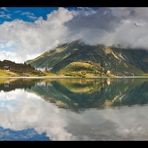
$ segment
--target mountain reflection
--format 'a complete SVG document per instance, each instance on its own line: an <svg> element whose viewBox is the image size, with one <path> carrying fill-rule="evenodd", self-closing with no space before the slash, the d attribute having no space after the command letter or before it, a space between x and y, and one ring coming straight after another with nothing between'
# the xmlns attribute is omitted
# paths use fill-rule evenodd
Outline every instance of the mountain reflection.
<svg viewBox="0 0 148 148"><path fill-rule="evenodd" d="M143 105L148 103L148 80L146 79L61 79L57 80L51 79L11 79L9 80L4 80L0 84L0 91L4 91L6 92L11 91L17 89L23 89L29 92L32 92L36 94L45 100L55 104L59 107L67 109L76 110L74 111L82 110L90 108L102 108L107 107L124 106L139 105Z"/></svg>
<svg viewBox="0 0 148 148"><path fill-rule="evenodd" d="M50 79L0 79L0 140L28 140L26 139L35 140L109 140L148 140L148 118L147 114L148 110L148 79L57 79L59 80Z"/></svg>

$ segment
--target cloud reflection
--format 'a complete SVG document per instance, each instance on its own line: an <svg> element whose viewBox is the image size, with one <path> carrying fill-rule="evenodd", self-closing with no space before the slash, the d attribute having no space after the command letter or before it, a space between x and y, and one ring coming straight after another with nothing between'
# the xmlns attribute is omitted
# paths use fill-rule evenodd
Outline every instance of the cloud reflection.
<svg viewBox="0 0 148 148"><path fill-rule="evenodd" d="M44 133L52 140L148 140L148 116L147 114L148 110L148 106L140 106L126 107L103 109L99 110L95 109L91 109L78 113L70 111L65 109L59 108L54 104L47 102L40 97L35 94L25 91L26 90L17 89L17 90L5 93L0 91L0 126L4 128L8 128L14 130L21 130L30 128L34 128L39 134Z"/></svg>

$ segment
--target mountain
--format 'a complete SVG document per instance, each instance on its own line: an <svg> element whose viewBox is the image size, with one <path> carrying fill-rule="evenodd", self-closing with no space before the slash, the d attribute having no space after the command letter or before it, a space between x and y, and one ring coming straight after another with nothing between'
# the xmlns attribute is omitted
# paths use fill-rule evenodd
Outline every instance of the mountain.
<svg viewBox="0 0 148 148"><path fill-rule="evenodd" d="M44 53L40 56L32 60L27 61L26 63L31 65L36 68L47 68L52 72L54 73L72 76L87 76L116 75L121 76L125 75L129 76L136 75L143 75L144 73L148 73L148 51L141 49L124 49L117 47L107 47L104 45L88 45L80 41L74 41L70 43L63 44L54 49Z"/></svg>
<svg viewBox="0 0 148 148"><path fill-rule="evenodd" d="M23 63L25 64L17 63L7 60L3 60L5 61L0 61L0 76L17 76L22 75L20 76L25 76L29 75L30 76L37 75L41 76L39 75L43 75L42 72L38 71L33 67L29 64Z"/></svg>
<svg viewBox="0 0 148 148"><path fill-rule="evenodd" d="M0 69L6 70L10 70L16 72L26 72L35 71L35 68L30 65L24 64L20 64L7 60L3 60L5 61L0 61Z"/></svg>

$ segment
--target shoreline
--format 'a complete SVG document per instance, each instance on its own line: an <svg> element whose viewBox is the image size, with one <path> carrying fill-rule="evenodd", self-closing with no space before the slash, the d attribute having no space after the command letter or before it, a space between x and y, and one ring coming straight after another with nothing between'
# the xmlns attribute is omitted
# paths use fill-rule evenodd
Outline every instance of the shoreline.
<svg viewBox="0 0 148 148"><path fill-rule="evenodd" d="M108 77L107 76L103 77L88 77L84 78L78 77L62 76L0 76L0 79L10 78L11 80L11 78L20 79L128 79L128 78L132 79L130 78L135 79L141 78L142 80L142 78L147 79L148 79L148 76L122 76Z"/></svg>

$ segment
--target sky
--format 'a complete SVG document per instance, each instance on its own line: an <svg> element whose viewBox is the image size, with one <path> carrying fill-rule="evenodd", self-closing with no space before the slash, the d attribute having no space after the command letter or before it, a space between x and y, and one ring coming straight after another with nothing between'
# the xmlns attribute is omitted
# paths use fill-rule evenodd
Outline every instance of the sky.
<svg viewBox="0 0 148 148"><path fill-rule="evenodd" d="M88 44L104 44L107 46L115 45L119 45L124 48L129 48L138 49L136 48L148 49L148 8L142 8L130 7L126 8L121 7L117 8L104 7L98 8L100 7L64 7L66 8L60 7L0 7L0 56L1 60L5 59L10 60L21 63L38 56L46 51L48 51L63 43L72 41L80 39Z"/></svg>

